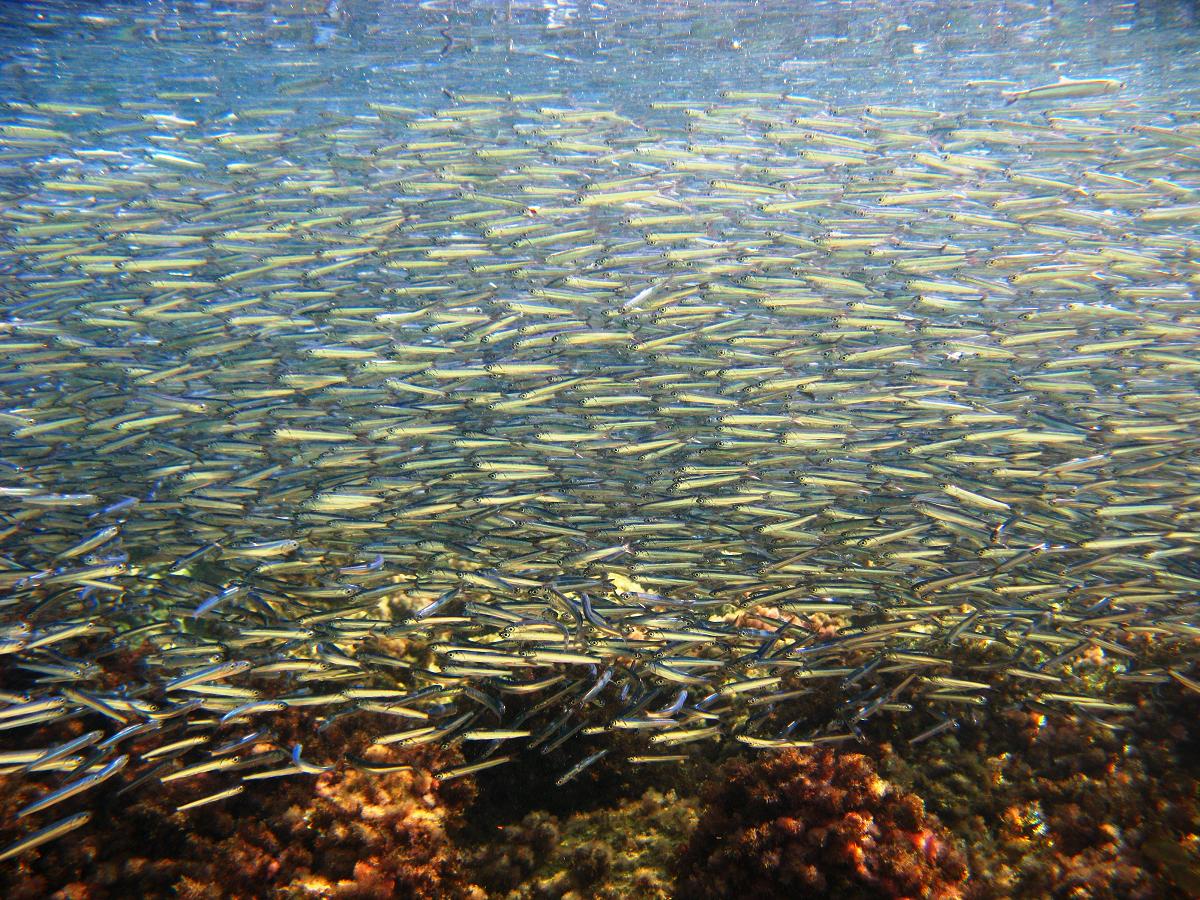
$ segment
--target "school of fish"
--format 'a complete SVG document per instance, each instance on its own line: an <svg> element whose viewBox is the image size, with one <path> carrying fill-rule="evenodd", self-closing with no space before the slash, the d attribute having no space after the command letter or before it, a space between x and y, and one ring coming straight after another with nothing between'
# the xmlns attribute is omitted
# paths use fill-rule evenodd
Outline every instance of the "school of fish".
<svg viewBox="0 0 1200 900"><path fill-rule="evenodd" d="M1152 115L1122 100L1120 81L1095 77L997 90L989 113L877 106L837 108L800 96L746 92L654 105L644 121L563 95L451 94L438 109L381 104L300 124L290 103L195 119L159 100L110 106L9 101L0 115L0 284L0 464L0 768L44 781L46 794L19 813L39 828L0 853L5 860L85 825L87 798L217 772L225 787L181 808L222 801L255 780L404 765L392 751L422 743L461 744L467 761L443 780L576 747L562 785L611 754L617 733L638 741L634 764L669 762L718 740L772 749L859 739L883 722L907 722L913 742L1017 704L1088 717L1112 726L1162 684L1196 691L1200 525L1200 117ZM318 760L272 735L272 720L298 709L320 725L359 716L376 734L355 756ZM1083 654L1106 660L1114 673L1100 691L1071 667ZM49 743L28 738L77 719L83 735Z"/></svg>

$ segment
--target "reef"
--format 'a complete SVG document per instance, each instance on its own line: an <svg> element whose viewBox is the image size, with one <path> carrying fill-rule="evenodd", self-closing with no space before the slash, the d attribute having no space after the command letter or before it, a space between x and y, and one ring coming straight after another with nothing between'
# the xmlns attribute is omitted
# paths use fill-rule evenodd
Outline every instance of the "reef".
<svg viewBox="0 0 1200 900"><path fill-rule="evenodd" d="M893 780L917 792L961 840L972 871L970 898L985 900L1013 897L1058 897L1076 900L1133 900L1200 896L1200 794L1197 790L1196 741L1179 715L1164 729L1161 719L1142 710L1119 730L1098 721L1034 711L1011 711L998 722L979 726L969 725L931 740L920 753L883 743L877 749L881 770Z"/></svg>
<svg viewBox="0 0 1200 900"><path fill-rule="evenodd" d="M1167 679L1148 700L1114 714L1065 714L1040 704L1015 705L985 716L958 715L957 725L925 739L928 723L919 719L872 723L868 742L806 750L756 753L734 745L691 749L687 763L635 767L620 761L637 746L614 734L611 757L561 786L555 782L580 756L575 750L518 758L501 772L441 781L434 776L465 762L458 748L437 743L402 749L370 745L382 725L366 712L320 719L297 709L273 716L268 730L232 725L164 770L171 771L221 743L258 735L239 753L263 757L303 743L305 761L328 772L246 782L242 794L180 814L176 807L237 783L237 775L208 774L120 791L153 765L144 763L90 796L58 803L50 814L17 820L16 811L62 782L62 776L0 775L0 841L8 844L50 820L87 807L95 817L86 827L0 866L0 896L14 900L41 898L418 898L525 900L820 897L1119 900L1167 900L1200 896L1199 694L1181 682ZM1087 650L1070 663L1069 675L1098 695L1120 696L1123 669L1102 653ZM52 747L87 730L81 719L43 725L32 734L33 744ZM121 748L135 759L191 732L168 721L169 733L129 739ZM109 656L105 674L116 686L133 680L140 658L133 652ZM370 774L355 764L411 767ZM1003 682L992 691L1007 702ZM19 746L0 738L0 750Z"/></svg>
<svg viewBox="0 0 1200 900"><path fill-rule="evenodd" d="M898 789L882 778L865 754L829 748L787 751L752 761L732 760L706 790L698 825L678 857L675 896L684 900L735 897L751 900L789 896L962 898L968 870L964 856L936 817L926 812L919 797Z"/></svg>
<svg viewBox="0 0 1200 900"><path fill-rule="evenodd" d="M697 815L696 798L680 797L673 789L664 792L650 787L639 797L630 798L613 805L580 812L561 818L539 810L528 813L519 822L498 827L491 840L480 844L470 855L470 870L491 896L505 900L577 900L584 897L600 900L622 900L635 897L641 900L667 900L673 896L670 865L678 847L695 826Z"/></svg>
<svg viewBox="0 0 1200 900"><path fill-rule="evenodd" d="M352 768L251 783L241 795L182 814L175 807L221 787L210 776L143 789L123 797L110 796L92 806L96 815L88 829L33 851L0 871L0 894L11 900L41 900L48 897L94 900L166 897L188 900L265 896L295 898L480 898L484 894L467 880L450 834L475 794L470 778L438 783L431 773L459 763L458 752L418 746L403 755L412 769L372 775ZM28 802L37 792L28 780L5 777L0 784L6 807Z"/></svg>
<svg viewBox="0 0 1200 900"><path fill-rule="evenodd" d="M1151 710L1140 710L1117 727L1085 718L1025 710L971 722L914 745L899 736L858 746L740 755L716 769L700 766L658 770L653 786L634 786L644 767L612 766L551 794L526 787L499 806L468 777L439 783L431 774L461 764L459 751L429 744L383 756L383 747L367 753L374 763L406 763L408 770L373 775L345 765L327 773L253 782L237 797L181 814L175 807L223 787L215 774L96 798L90 826L0 868L0 895L12 899L141 897L422 898L525 900L820 897L1049 898L1092 900L1183 898L1200 895L1200 799L1196 789L1195 738L1182 713L1197 713L1191 694L1179 690L1166 698L1183 705L1168 729ZM325 760L357 742L362 727L339 721L322 730L291 716L277 722L280 744L306 737L305 756ZM2 776L0 792L7 816L44 790L26 776Z"/></svg>

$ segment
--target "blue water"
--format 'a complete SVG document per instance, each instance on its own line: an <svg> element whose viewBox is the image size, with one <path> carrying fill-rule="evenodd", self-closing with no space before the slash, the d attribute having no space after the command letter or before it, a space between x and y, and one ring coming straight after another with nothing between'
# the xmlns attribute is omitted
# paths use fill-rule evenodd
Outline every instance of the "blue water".
<svg viewBox="0 0 1200 900"><path fill-rule="evenodd" d="M1163 111L1189 107L1199 85L1197 9L1192 3L826 2L401 3L344 0L340 2L144 3L7 2L0 11L0 55L6 64L6 100L144 101L161 91L195 91L213 95L178 104L178 112L208 115L280 100L280 87L306 78L328 79L317 95L303 94L308 110L357 111L365 101L439 102L441 92L566 91L576 100L604 102L628 110L657 99L712 98L723 89L797 93L837 105L878 103L926 105L954 111L990 105L996 91L967 85L981 79L1008 79L1024 84L1101 75L1123 80L1139 105Z"/></svg>

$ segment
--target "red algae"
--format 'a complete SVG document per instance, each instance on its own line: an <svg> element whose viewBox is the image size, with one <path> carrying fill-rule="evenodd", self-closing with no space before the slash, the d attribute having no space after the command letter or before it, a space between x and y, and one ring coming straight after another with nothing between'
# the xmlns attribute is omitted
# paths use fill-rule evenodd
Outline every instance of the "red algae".
<svg viewBox="0 0 1200 900"><path fill-rule="evenodd" d="M962 898L968 866L953 840L915 795L900 791L881 778L866 755L830 749L788 751L750 761L732 761L707 788L698 826L678 857L676 895L680 900L733 897L755 900L797 896Z"/></svg>

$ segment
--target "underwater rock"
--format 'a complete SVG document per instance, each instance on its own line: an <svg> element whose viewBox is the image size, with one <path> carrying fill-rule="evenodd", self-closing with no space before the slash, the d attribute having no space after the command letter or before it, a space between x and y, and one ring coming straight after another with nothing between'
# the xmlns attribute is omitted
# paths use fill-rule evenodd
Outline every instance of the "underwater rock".
<svg viewBox="0 0 1200 900"><path fill-rule="evenodd" d="M598 900L624 900L633 896L642 900L668 900L673 896L669 868L673 855L696 821L696 800L651 788L641 796L608 807L576 812L562 819L540 810L531 811L519 822L499 827L499 835L483 842L469 854L471 876L488 890L488 896L510 900L535 900L586 897Z"/></svg>

